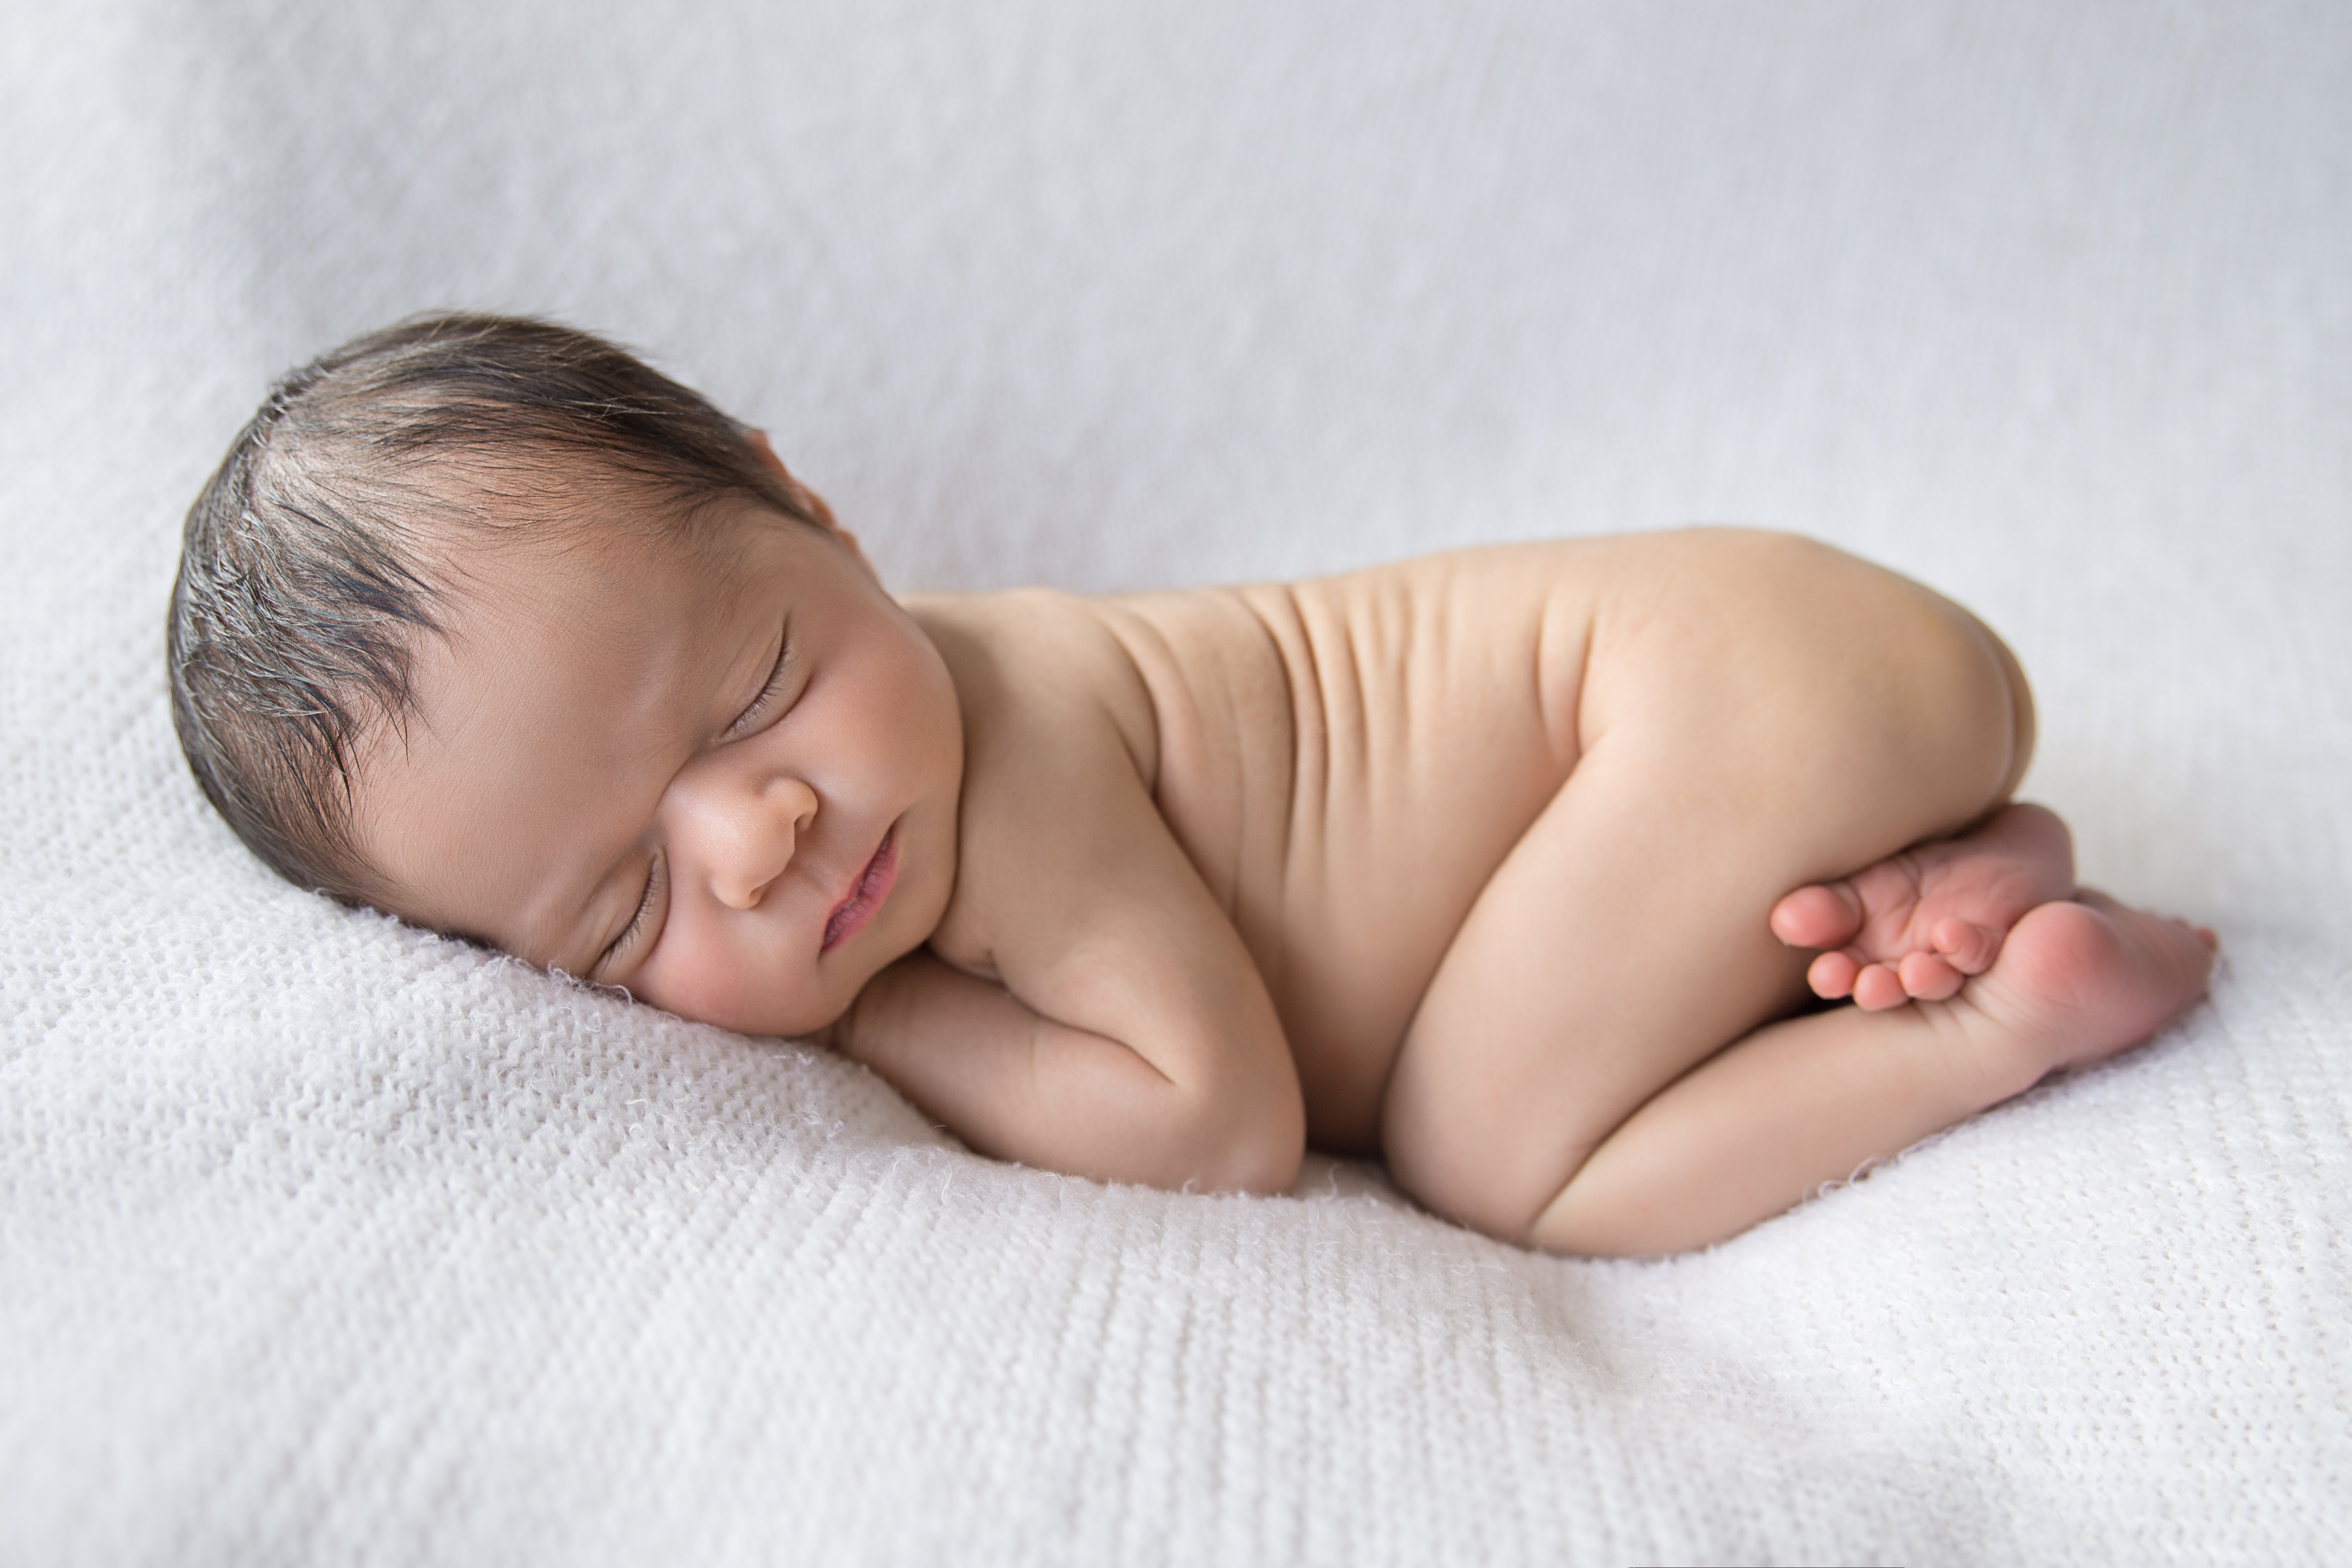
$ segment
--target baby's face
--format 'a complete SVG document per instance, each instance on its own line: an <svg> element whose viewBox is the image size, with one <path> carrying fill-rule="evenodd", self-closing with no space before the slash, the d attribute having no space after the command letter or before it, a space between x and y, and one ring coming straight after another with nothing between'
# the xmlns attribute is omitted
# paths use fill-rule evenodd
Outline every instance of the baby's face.
<svg viewBox="0 0 2352 1568"><path fill-rule="evenodd" d="M876 972L924 942L944 911L955 872L962 733L954 689L938 651L879 584L846 536L779 518L746 501L710 551L610 540L472 552L443 638L425 638L416 659L417 710L405 736L381 736L361 766L354 816L362 852L396 889L385 902L402 917L488 942L537 964L613 985L682 1016L754 1034L805 1035L837 1018Z"/></svg>

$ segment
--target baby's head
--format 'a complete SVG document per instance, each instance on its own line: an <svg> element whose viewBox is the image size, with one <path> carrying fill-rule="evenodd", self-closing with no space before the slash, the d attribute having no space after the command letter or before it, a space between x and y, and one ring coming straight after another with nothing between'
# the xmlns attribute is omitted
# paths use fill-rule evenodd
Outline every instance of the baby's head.
<svg viewBox="0 0 2352 1568"><path fill-rule="evenodd" d="M247 426L190 512L168 627L174 721L196 779L240 837L288 880L501 948L551 969L617 985L682 1015L757 1033L805 1034L837 1017L874 973L928 937L952 887L962 751L954 690L932 644L887 595L820 500L788 476L761 437L606 342L548 323L478 315L415 320L347 345L286 378Z"/></svg>

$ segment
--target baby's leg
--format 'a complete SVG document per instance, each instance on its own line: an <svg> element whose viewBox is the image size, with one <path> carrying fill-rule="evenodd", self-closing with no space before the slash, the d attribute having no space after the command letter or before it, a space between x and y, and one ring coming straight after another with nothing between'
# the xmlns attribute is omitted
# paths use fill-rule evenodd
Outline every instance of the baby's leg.
<svg viewBox="0 0 2352 1568"><path fill-rule="evenodd" d="M1913 847L1843 880L1800 889L1777 902L1769 920L1773 932L1790 946L1823 950L1807 971L1813 992L1826 999L1851 996L1864 1009L1878 1010L1916 999L1940 1000L1957 994L1966 978L1990 969L2007 932L2030 909L2074 896L2071 836L2057 816L2038 805L2013 805L1958 837Z"/></svg>
<svg viewBox="0 0 2352 1568"><path fill-rule="evenodd" d="M1791 1010L1803 996L1804 957L1772 936L1766 917L1787 889L1853 873L1909 846L1952 833L1997 806L2022 768L2030 701L1999 644L1969 616L1916 585L1817 546L1759 535L1698 533L1647 542L1604 589L1582 671L1579 760L1566 783L1490 879L1449 949L1409 1030L1384 1099L1382 1142L1397 1180L1432 1207L1490 1233L1570 1250L1654 1250L1691 1243L1677 1186L1621 1195L1622 1232L1591 1228L1567 1193L1618 1163L1614 1146L1643 1106L1726 1046ZM1819 1162L1811 1184L1849 1173L1857 1162ZM1772 1184L1752 1221L1791 1201Z"/></svg>
<svg viewBox="0 0 2352 1568"><path fill-rule="evenodd" d="M2204 993L2213 949L2211 933L2124 907L2086 889L2079 901L2045 902L2018 921L1992 965L1948 1001L1926 1001L1893 1013L1843 1007L1769 1025L1702 1065L1643 1105L1594 1152L1530 1229L1537 1246L1584 1254L1636 1254L1707 1245L1799 1202L1819 1188L2030 1087L2048 1071L2104 1058L2144 1041Z"/></svg>

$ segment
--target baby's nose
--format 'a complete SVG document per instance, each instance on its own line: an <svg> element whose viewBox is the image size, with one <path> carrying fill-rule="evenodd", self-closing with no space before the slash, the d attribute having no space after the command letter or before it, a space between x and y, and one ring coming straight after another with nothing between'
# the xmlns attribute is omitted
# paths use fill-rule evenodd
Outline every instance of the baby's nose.
<svg viewBox="0 0 2352 1568"><path fill-rule="evenodd" d="M719 805L711 836L710 883L714 895L727 907L746 911L758 906L769 888L791 864L800 838L813 824L819 805L815 794L803 781L774 776Z"/></svg>

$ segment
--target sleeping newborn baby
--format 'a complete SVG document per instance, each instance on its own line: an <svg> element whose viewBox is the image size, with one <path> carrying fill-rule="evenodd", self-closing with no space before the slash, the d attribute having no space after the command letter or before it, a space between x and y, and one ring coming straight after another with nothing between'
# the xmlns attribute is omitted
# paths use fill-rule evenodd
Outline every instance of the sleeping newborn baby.
<svg viewBox="0 0 2352 1568"><path fill-rule="evenodd" d="M394 326L294 373L247 426L190 515L169 630L175 722L196 778L238 835L285 878L732 1030L815 1038L875 1070L979 1152L1104 1180L1276 1193L1294 1183L1305 1146L1383 1156L1396 1182L1433 1211L1515 1243L1576 1254L1651 1254L1715 1242L2063 1068L2142 1043L2204 992L2213 938L2074 886L2067 829L2045 809L2009 803L2033 742L2029 689L2005 646L1965 611L1903 578L1798 538L1723 530L1493 547L1307 583L1084 598L1047 591L892 597L846 531L753 432L605 342L541 321L448 315Z"/></svg>

